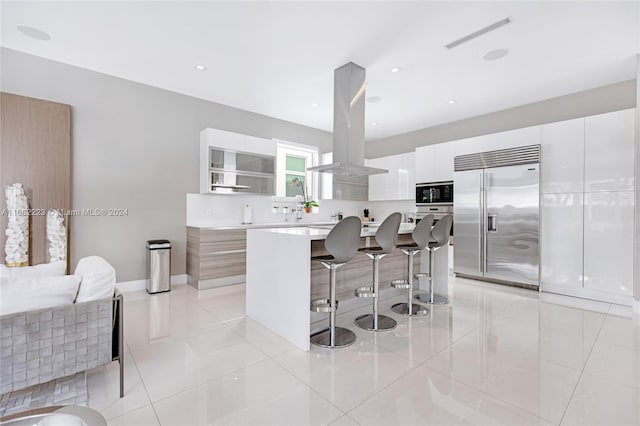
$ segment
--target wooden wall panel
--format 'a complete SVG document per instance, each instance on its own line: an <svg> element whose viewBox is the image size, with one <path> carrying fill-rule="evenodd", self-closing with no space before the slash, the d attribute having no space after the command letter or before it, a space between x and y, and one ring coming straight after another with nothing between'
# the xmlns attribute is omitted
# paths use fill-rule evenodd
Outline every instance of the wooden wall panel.
<svg viewBox="0 0 640 426"><path fill-rule="evenodd" d="M71 106L47 101L0 92L0 184L2 185L0 197L0 212L6 208L4 186L15 183L22 183L29 199L29 209L60 209L71 210ZM33 215L30 221L30 265L46 262L46 215ZM0 216L0 261L4 263L4 246L7 221L6 215ZM70 232L70 223L68 219L68 243Z"/></svg>

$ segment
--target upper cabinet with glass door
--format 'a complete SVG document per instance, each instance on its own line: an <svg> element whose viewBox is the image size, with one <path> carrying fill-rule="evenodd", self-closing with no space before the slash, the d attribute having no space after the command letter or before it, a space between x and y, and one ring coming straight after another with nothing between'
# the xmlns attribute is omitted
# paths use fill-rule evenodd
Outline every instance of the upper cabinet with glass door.
<svg viewBox="0 0 640 426"><path fill-rule="evenodd" d="M301 195L308 201L317 199L318 189L315 173L305 171L310 167L318 164L318 149L312 146L260 138L211 128L206 128L200 134L200 192L204 194L260 194L292 198Z"/></svg>
<svg viewBox="0 0 640 426"><path fill-rule="evenodd" d="M242 193L274 195L276 183L276 146L275 141L213 129L206 129L201 132L200 149L200 193L218 193L227 194Z"/></svg>

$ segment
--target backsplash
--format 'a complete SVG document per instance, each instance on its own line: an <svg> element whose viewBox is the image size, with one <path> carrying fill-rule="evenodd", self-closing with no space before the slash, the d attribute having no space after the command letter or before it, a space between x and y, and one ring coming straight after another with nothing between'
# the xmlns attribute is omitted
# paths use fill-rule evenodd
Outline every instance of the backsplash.
<svg viewBox="0 0 640 426"><path fill-rule="evenodd" d="M370 216L372 216L376 222L380 222L390 214L396 212L405 213L405 214L410 212L415 213L416 209L415 200L394 200L392 201L373 201L366 203L370 212Z"/></svg>
<svg viewBox="0 0 640 426"><path fill-rule="evenodd" d="M187 226L209 226L238 225L242 223L245 205L249 205L252 209L252 223L256 224L267 223L280 223L285 222L285 213L273 213L273 205L278 203L272 202L272 198L267 196L246 195L200 194L187 194L186 200ZM320 207L316 208L310 214L304 213L298 222L302 223L321 222L332 222L332 215L341 211L344 217L354 215L361 217L364 209L372 203L361 201L331 200L319 200ZM289 222L295 222L295 213L290 213L286 215Z"/></svg>

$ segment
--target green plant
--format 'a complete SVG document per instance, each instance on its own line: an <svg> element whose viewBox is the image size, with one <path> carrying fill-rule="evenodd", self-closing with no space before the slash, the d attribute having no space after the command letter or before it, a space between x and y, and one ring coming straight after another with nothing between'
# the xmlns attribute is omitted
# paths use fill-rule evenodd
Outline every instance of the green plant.
<svg viewBox="0 0 640 426"><path fill-rule="evenodd" d="M291 183L295 185L300 188L303 196L303 205L305 208L318 207L319 207L319 203L317 201L313 200L309 200L307 196L307 192L305 186L301 180L296 177L291 180Z"/></svg>

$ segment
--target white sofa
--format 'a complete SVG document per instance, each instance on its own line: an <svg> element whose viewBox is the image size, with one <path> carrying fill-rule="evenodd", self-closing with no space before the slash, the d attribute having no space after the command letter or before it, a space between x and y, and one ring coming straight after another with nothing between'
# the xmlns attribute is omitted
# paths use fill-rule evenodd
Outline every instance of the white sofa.
<svg viewBox="0 0 640 426"><path fill-rule="evenodd" d="M10 268L0 265L0 394L6 393L80 372L118 360L120 364L120 392L123 396L123 309L122 296L115 289L115 269L105 260L96 256L81 259L72 275L65 275L66 263L58 262L21 268Z"/></svg>

